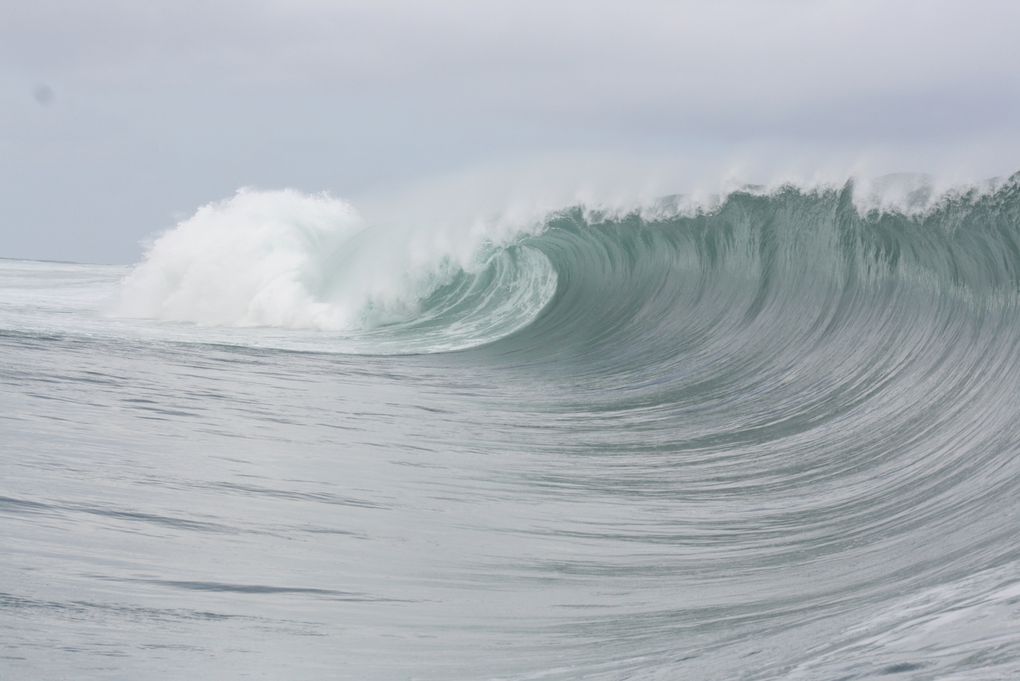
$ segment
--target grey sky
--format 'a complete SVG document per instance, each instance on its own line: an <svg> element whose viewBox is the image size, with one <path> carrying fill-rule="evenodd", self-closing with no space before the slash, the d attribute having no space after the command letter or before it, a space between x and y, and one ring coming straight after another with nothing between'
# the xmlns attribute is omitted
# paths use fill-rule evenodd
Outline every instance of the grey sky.
<svg viewBox="0 0 1020 681"><path fill-rule="evenodd" d="M791 162L852 165L857 155L871 155L876 171L941 171L955 165L980 176L1020 170L1020 3L1011 1L783 0L559 2L436 0L432 2L283 0L178 2L0 0L0 256L124 262L138 258L140 240L208 201L230 195L238 186L291 187L346 196L376 193L429 176L543 154L591 152L672 159L689 164L731 157L754 157L760 168Z"/></svg>

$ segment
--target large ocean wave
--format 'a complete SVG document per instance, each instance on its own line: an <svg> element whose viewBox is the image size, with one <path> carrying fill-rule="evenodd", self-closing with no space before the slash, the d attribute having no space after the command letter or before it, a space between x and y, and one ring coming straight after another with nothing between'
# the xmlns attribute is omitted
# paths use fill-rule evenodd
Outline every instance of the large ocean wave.
<svg viewBox="0 0 1020 681"><path fill-rule="evenodd" d="M736 329L779 323L789 334L813 318L810 333L841 324L854 332L854 314L868 315L867 324L888 324L898 305L917 306L955 300L970 306L1008 304L1017 284L1018 179L939 193L923 177L889 177L866 186L746 188L696 203L676 196L609 208L595 204L554 209L537 208L510 216L496 211L459 224L404 215L404 224L371 224L348 203L327 195L243 190L229 200L207 206L157 239L121 285L113 316L192 323L200 327L265 328L320 331L337 352L404 354L465 349L497 342L563 347L582 341L593 346L634 345L646 351L703 327L730 323Z"/></svg>
<svg viewBox="0 0 1020 681"><path fill-rule="evenodd" d="M8 513L14 581L0 600L15 669L159 678L170 663L199 676L250 669L277 677L472 679L1012 679L1020 674L1017 523L1020 477L1020 178L942 193L917 177L838 185L743 188L706 201L671 196L629 205L547 205L447 222L425 211L386 221L329 196L247 191L205 208L157 240L135 269L15 261L0 262L0 327L10 456L0 510ZM38 632L61 631L59 647Z"/></svg>

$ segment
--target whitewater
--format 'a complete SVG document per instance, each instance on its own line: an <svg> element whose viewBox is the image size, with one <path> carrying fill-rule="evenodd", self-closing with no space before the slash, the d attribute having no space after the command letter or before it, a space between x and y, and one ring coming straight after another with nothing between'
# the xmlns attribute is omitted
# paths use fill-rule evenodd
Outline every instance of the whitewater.
<svg viewBox="0 0 1020 681"><path fill-rule="evenodd" d="M150 243L140 263L130 266L0 260L0 678L7 679L735 679L1020 679L1020 176L946 189L916 175L867 181L734 187L710 196L660 193L632 199L588 194L570 202L543 198L463 213L354 204L328 194L247 189L198 210Z"/></svg>

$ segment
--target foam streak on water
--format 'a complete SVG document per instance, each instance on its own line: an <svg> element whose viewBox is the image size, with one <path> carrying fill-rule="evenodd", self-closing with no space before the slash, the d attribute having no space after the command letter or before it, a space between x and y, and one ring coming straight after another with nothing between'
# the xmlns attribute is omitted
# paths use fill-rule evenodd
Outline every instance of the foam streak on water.
<svg viewBox="0 0 1020 681"><path fill-rule="evenodd" d="M916 211L870 210L852 188L734 193L705 210L681 209L677 199L635 213L569 208L494 235L468 229L463 240L382 240L348 204L326 197L248 193L207 208L158 241L139 268L0 261L0 678L571 679L1012 679L1020 673L1020 195L1016 183L932 200Z"/></svg>

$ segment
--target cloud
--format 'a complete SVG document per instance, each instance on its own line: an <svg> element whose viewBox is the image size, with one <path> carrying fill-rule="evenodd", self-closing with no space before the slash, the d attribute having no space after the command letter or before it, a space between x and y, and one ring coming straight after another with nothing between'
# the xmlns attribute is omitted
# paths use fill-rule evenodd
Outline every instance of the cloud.
<svg viewBox="0 0 1020 681"><path fill-rule="evenodd" d="M843 105L856 98L889 98L962 87L968 92L1006 85L999 79L1013 74L1018 56L1012 29L1020 19L1020 7L1011 2L878 2L871 0L670 2L647 0L625 3L564 0L558 2L442 0L438 2L228 2L128 3L108 1L84 4L40 2L15 10L2 33L5 55L26 67L34 62L101 83L143 79L167 86L196 81L230 81L268 86L349 88L363 95L425 97L430 105L449 95L498 107L575 114L593 104L633 110L665 105L675 112L728 110L736 118L735 104L745 105L748 118L826 101Z"/></svg>
<svg viewBox="0 0 1020 681"><path fill-rule="evenodd" d="M1013 29L1020 24L1020 3L1002 1L755 0L602 2L598 1L468 0L342 2L306 0L135 2L104 0L82 4L40 0L8 7L0 24L0 83L46 83L61 92L61 115L44 120L13 102L0 108L3 152L17 166L22 190L5 203L23 221L91 219L100 240L133 242L136 234L163 226L160 217L228 194L239 185L288 186L346 194L504 158L553 152L684 158L691 162L735 158L752 168L787 163L850 163L860 153L893 171L959 163L989 174L1008 172L1020 148L1020 92L1015 76L1020 60ZM84 212L37 208L48 190L81 191L83 174L107 178L81 203L96 204ZM127 189L147 210L103 215L104 203L117 201ZM0 255L14 240L0 240Z"/></svg>

